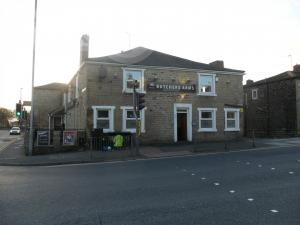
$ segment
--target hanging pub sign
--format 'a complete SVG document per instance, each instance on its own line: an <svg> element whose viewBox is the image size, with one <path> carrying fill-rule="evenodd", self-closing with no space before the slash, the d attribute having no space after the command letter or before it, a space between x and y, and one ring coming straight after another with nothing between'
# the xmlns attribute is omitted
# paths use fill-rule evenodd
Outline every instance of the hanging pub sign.
<svg viewBox="0 0 300 225"><path fill-rule="evenodd" d="M77 131L75 130L70 130L68 131L63 131L63 145L66 146L74 146L76 143L77 135Z"/></svg>
<svg viewBox="0 0 300 225"><path fill-rule="evenodd" d="M152 82L148 84L148 90L151 91L158 91L175 92L195 92L196 90L196 86L193 84L164 84Z"/></svg>

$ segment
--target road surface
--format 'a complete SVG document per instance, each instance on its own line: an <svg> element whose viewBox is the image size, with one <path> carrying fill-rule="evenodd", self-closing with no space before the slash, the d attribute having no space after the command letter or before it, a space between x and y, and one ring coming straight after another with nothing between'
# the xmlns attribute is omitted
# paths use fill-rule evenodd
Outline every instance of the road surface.
<svg viewBox="0 0 300 225"><path fill-rule="evenodd" d="M8 225L109 225L149 225L154 224L197 225L300 225L300 147L285 147L258 151L238 152L209 155L180 157L150 160L142 160L122 162L40 167L0 167L0 225Z"/></svg>

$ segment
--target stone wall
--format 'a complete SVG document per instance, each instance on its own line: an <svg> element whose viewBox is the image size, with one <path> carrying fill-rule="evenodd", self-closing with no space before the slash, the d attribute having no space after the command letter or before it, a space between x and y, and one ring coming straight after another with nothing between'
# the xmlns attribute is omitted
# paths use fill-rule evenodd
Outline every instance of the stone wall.
<svg viewBox="0 0 300 225"><path fill-rule="evenodd" d="M217 96L198 96L197 92L191 93L186 93L185 97L181 98L180 94L176 92L148 91L146 88L146 95L145 128L146 132L142 136L142 142L146 143L161 142L173 143L174 137L174 103L181 103L192 104L192 138L194 142L222 140L225 138L224 130L225 118L224 109L226 105L243 106L243 92L242 81L243 77L240 75L230 75L221 73L217 74L216 89ZM93 126L93 113L91 109L92 106L115 106L114 121L114 127L116 131L121 131L122 127L122 111L121 106L132 106L132 94L127 94L122 92L123 82L123 72L121 66L92 64L86 64L79 73L86 74L86 84L87 88L86 95L87 98L79 101L79 105L84 104L87 111L86 124L89 131ZM166 70L160 69L145 69L145 88L149 82L156 80L159 83L177 84L181 83L194 84L198 87L198 76L196 72L192 71ZM199 117L197 107L206 108L217 108L217 132L198 132L199 124ZM226 132L226 138L232 139L241 137L243 133L243 113L240 112L240 132ZM80 120L84 120L83 116Z"/></svg>
<svg viewBox="0 0 300 225"><path fill-rule="evenodd" d="M297 132L296 88L295 79L286 79L272 82L261 83L258 85L245 86L244 91L247 98L246 113L245 117L246 119L245 123L247 135L251 136L254 129L254 131L256 136L269 137L295 136ZM256 100L252 100L252 89L258 89L258 97Z"/></svg>
<svg viewBox="0 0 300 225"><path fill-rule="evenodd" d="M61 107L63 103L62 101L62 97L63 91L61 90L55 90L39 89L35 88L34 91L34 95L33 99L34 103L34 118L33 122L34 122L33 126L36 128L43 129L48 129L49 124L49 120L48 114L59 107Z"/></svg>

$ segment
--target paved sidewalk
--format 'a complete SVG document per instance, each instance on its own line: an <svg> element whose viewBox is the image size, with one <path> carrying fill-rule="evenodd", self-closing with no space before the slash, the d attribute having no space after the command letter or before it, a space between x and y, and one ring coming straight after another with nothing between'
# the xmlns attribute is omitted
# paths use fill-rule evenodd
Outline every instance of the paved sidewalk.
<svg viewBox="0 0 300 225"><path fill-rule="evenodd" d="M23 140L18 140L11 144L0 152L0 165L23 166L53 165L62 164L97 162L119 160L127 160L139 158L152 158L167 157L188 155L204 153L226 152L233 151L238 151L248 149L258 149L276 147L300 146L300 138L270 139L256 139L254 144L252 139L245 138L238 141L218 142L211 142L195 144L177 144L163 145L141 146L140 150L140 154L138 157L134 157L132 152L128 150L124 151L115 151L111 152L93 151L86 150L86 151L69 152L40 155L31 156L31 157L25 155Z"/></svg>

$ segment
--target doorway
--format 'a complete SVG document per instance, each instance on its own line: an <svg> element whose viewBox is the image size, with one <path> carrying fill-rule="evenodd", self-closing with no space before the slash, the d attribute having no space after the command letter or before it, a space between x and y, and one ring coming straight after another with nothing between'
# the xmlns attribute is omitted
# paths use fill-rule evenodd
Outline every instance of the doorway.
<svg viewBox="0 0 300 225"><path fill-rule="evenodd" d="M174 104L174 142L183 141L192 141L192 105L190 104L183 104L177 103L179 104Z"/></svg>
<svg viewBox="0 0 300 225"><path fill-rule="evenodd" d="M187 141L187 110L177 110L177 140L180 141Z"/></svg>

